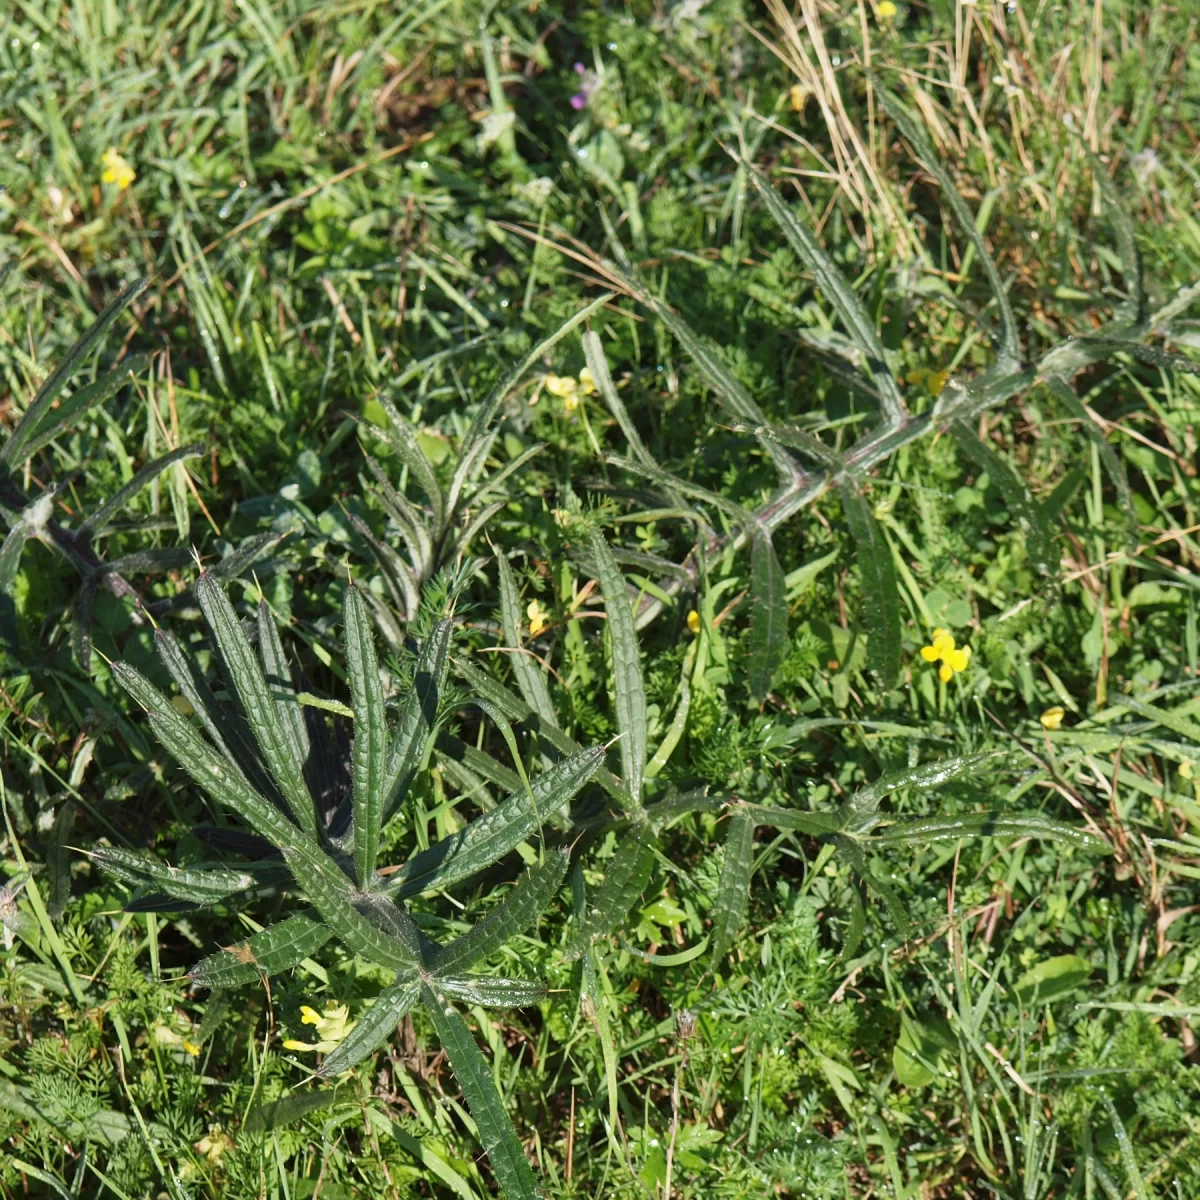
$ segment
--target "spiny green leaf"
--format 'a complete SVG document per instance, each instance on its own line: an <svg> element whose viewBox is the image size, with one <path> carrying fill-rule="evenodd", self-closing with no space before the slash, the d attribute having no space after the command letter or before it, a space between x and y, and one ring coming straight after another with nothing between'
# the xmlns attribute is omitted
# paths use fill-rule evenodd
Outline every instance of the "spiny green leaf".
<svg viewBox="0 0 1200 1200"><path fill-rule="evenodd" d="M240 700L252 733L263 755L264 760L296 820L308 834L315 836L317 832L315 809L304 778L303 763L296 761L294 748L280 718L279 711L262 669L243 632L239 620L222 587L205 572L195 586L199 604L216 642L226 677Z"/></svg>
<svg viewBox="0 0 1200 1200"><path fill-rule="evenodd" d="M1009 373L1015 370L1020 361L1021 351L1015 316L996 265L976 224L976 220L957 190L948 172L921 129L902 105L885 87L879 86L876 93L882 106L895 123L923 166L938 182L946 202L965 235L972 244L983 268L996 304L1000 325L1000 343L997 365L998 373Z"/></svg>
<svg viewBox="0 0 1200 1200"><path fill-rule="evenodd" d="M385 760L381 786L383 823L387 823L406 796L414 778L423 765L437 719L439 703L444 692L449 660L449 646L453 623L446 619L439 622L427 638L419 654L412 686L401 709L399 724Z"/></svg>
<svg viewBox="0 0 1200 1200"><path fill-rule="evenodd" d="M524 980L498 977L469 975L458 977L439 977L435 985L450 995L471 1005L496 1008L510 1008L531 1006L546 998L547 990L544 985Z"/></svg>
<svg viewBox="0 0 1200 1200"><path fill-rule="evenodd" d="M1009 510L1017 520L1025 535L1028 552L1037 571L1044 576L1054 574L1055 565L1052 535L1043 510L1028 485L1003 457L978 437L972 428L960 419L950 422L949 430L961 450L983 471L1001 494Z"/></svg>
<svg viewBox="0 0 1200 1200"><path fill-rule="evenodd" d="M150 366L151 356L147 354L137 354L129 357L112 370L93 382L81 388L56 408L45 413L37 428L31 431L29 439L9 464L13 469L20 466L71 426L91 409L105 401L133 378L142 374Z"/></svg>
<svg viewBox="0 0 1200 1200"><path fill-rule="evenodd" d="M755 827L752 814L745 809L735 811L730 819L724 845L724 860L714 908L712 939L712 961L715 966L724 957L741 927L747 910L753 858L753 840Z"/></svg>
<svg viewBox="0 0 1200 1200"><path fill-rule="evenodd" d="M668 794L664 799L648 807L646 811L646 817L656 831L661 831L675 821L692 814L704 812L719 812L728 803L728 798L720 795L710 795L705 787L681 793Z"/></svg>
<svg viewBox="0 0 1200 1200"><path fill-rule="evenodd" d="M382 1045L395 1030L398 1024L416 1003L420 992L419 983L414 980L407 980L386 988L362 1014L354 1027L341 1044L326 1057L316 1073L317 1077L331 1077L351 1068Z"/></svg>
<svg viewBox="0 0 1200 1200"><path fill-rule="evenodd" d="M585 785L602 761L604 752L601 747L577 752L538 776L531 784L531 794L523 788L513 793L494 810L475 819L464 829L417 854L393 877L392 886L400 897L447 887L482 870L497 861L536 831L547 817L568 802Z"/></svg>
<svg viewBox="0 0 1200 1200"><path fill-rule="evenodd" d="M761 527L756 530L751 542L751 597L749 638L750 650L748 680L752 696L761 703L770 690L772 678L780 666L787 643L787 611L784 576L768 531Z"/></svg>
<svg viewBox="0 0 1200 1200"><path fill-rule="evenodd" d="M332 932L315 917L300 913L262 930L237 945L206 957L189 972L189 978L198 986L209 988L229 988L257 981L260 976L269 976L291 969L320 949L332 936Z"/></svg>
<svg viewBox="0 0 1200 1200"><path fill-rule="evenodd" d="M811 812L751 804L742 804L737 807L744 810L756 825L765 825L780 829L794 830L813 836L828 836L840 832L843 820L836 814Z"/></svg>
<svg viewBox="0 0 1200 1200"><path fill-rule="evenodd" d="M609 863L604 881L580 922L574 937L564 953L568 959L579 958L594 939L608 936L619 926L648 883L653 869L655 836L649 824L641 824L634 827L619 841L617 850Z"/></svg>
<svg viewBox="0 0 1200 1200"><path fill-rule="evenodd" d="M148 280L143 279L128 285L105 307L94 322L66 353L38 391L21 420L4 446L0 450L0 468L10 469L24 460L23 452L28 441L35 435L53 403L89 353L119 314L133 302L148 286Z"/></svg>
<svg viewBox="0 0 1200 1200"><path fill-rule="evenodd" d="M915 819L898 822L869 838L870 842L883 845L902 844L912 846L922 846L931 842L973 837L1029 837L1066 843L1080 849L1109 854L1112 848L1100 838L1075 826L1037 814L1014 816L989 814L966 814L956 817Z"/></svg>
<svg viewBox="0 0 1200 1200"><path fill-rule="evenodd" d="M891 551L866 500L853 481L846 478L839 486L843 507L855 545L862 584L864 617L869 636L867 645L868 661L886 687L890 687L899 675L901 658L901 619L900 600Z"/></svg>
<svg viewBox="0 0 1200 1200"><path fill-rule="evenodd" d="M133 887L154 887L174 898L200 904L214 904L229 895L253 886L255 881L252 875L219 867L182 868L170 866L151 855L116 847L98 847L91 855L92 859L109 872Z"/></svg>
<svg viewBox="0 0 1200 1200"><path fill-rule="evenodd" d="M431 464L421 449L415 433L411 425L398 411L386 396L380 396L379 400L389 420L388 437L394 453L410 470L429 500L433 511L435 529L440 529L444 518L444 498Z"/></svg>
<svg viewBox="0 0 1200 1200"><path fill-rule="evenodd" d="M537 1200L538 1190L535 1177L504 1107L490 1068L465 1022L455 1009L426 985L422 985L422 1000L461 1088L505 1200Z"/></svg>
<svg viewBox="0 0 1200 1200"><path fill-rule="evenodd" d="M559 889L567 867L568 856L565 850L549 850L541 863L528 869L493 909L467 933L434 952L429 968L437 976L460 974L497 951L513 938L533 925Z"/></svg>
<svg viewBox="0 0 1200 1200"><path fill-rule="evenodd" d="M124 508L137 494L171 466L187 459L197 457L206 451L206 443L195 442L165 454L145 464L132 478L97 509L78 525L76 533L81 537L89 537L103 532L113 517Z"/></svg>
<svg viewBox="0 0 1200 1200"><path fill-rule="evenodd" d="M514 651L508 656L522 697L543 722L555 726L557 722L545 676L540 666L522 645L520 605L516 582L507 557L501 549L496 555L499 572L502 628L506 643Z"/></svg>
<svg viewBox="0 0 1200 1200"><path fill-rule="evenodd" d="M294 761L299 764L302 774L309 757L311 748L303 712L297 698L290 668L273 614L264 600L260 599L257 611L257 623L260 657L268 687L274 697L280 725Z"/></svg>
<svg viewBox="0 0 1200 1200"><path fill-rule="evenodd" d="M877 334L874 322L845 278L811 232L752 163L741 159L740 163L793 250L813 274L821 291L836 309L849 335L865 355L871 377L882 399L883 416L889 426L897 427L905 423L907 415L902 395L887 362L886 354Z"/></svg>
<svg viewBox="0 0 1200 1200"><path fill-rule="evenodd" d="M603 596L612 655L616 718L621 737L619 744L623 778L635 811L640 811L646 756L647 716L640 653L626 581L615 561L607 542L599 532L591 531L589 542Z"/></svg>
<svg viewBox="0 0 1200 1200"><path fill-rule="evenodd" d="M352 751L353 771L355 865L360 884L366 886L374 875L383 810L382 776L384 761L386 730L385 704L369 617L358 589L351 585L346 591L344 607L346 662L355 720Z"/></svg>
<svg viewBox="0 0 1200 1200"><path fill-rule="evenodd" d="M633 457L644 465L653 467L655 464L614 385L600 338L595 332L589 330L581 337L587 363L594 383L620 428Z"/></svg>

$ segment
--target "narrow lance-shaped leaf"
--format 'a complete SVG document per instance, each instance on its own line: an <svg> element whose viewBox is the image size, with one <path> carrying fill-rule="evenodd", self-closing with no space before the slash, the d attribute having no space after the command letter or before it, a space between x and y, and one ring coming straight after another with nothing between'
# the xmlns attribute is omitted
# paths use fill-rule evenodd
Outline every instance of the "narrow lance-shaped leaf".
<svg viewBox="0 0 1200 1200"><path fill-rule="evenodd" d="M280 724L294 760L303 769L309 758L311 747L303 712L296 695L290 668L274 616L265 601L260 599L257 611L257 624L260 656L267 684L274 698Z"/></svg>
<svg viewBox="0 0 1200 1200"><path fill-rule="evenodd" d="M389 419L388 437L393 450L401 461L407 465L429 500L433 511L435 528L441 528L444 511L444 498L430 462L421 449L415 433L410 423L402 417L389 399L381 396L380 401Z"/></svg>
<svg viewBox="0 0 1200 1200"><path fill-rule="evenodd" d="M237 616L221 586L204 572L197 583L196 590L200 606L215 638L227 679L239 698L267 766L278 785L293 815L305 831L314 836L317 832L314 805L304 779L303 764L295 760L295 751L280 719L279 712L261 667L244 634Z"/></svg>
<svg viewBox="0 0 1200 1200"><path fill-rule="evenodd" d="M198 986L210 988L230 988L257 981L260 976L270 976L295 967L322 947L333 936L331 930L313 915L299 913L260 931L237 945L210 955L199 962L189 973L189 978Z"/></svg>
<svg viewBox="0 0 1200 1200"><path fill-rule="evenodd" d="M753 840L755 827L752 815L744 810L735 812L730 820L724 846L724 860L714 910L712 941L712 960L715 965L722 959L732 944L744 921L747 908L753 859Z"/></svg>
<svg viewBox="0 0 1200 1200"><path fill-rule="evenodd" d="M769 692L772 678L780 666L787 640L787 610L784 575L773 546L769 532L760 527L756 530L751 542L751 578L749 687L754 698L761 702Z"/></svg>
<svg viewBox="0 0 1200 1200"><path fill-rule="evenodd" d="M743 161L742 165L773 218L798 256L813 274L821 291L835 307L849 335L865 355L867 368L881 397L884 418L890 426L903 426L907 417L902 395L887 362L885 351L876 332L874 320L867 312L848 282L811 232L753 164Z"/></svg>
<svg viewBox="0 0 1200 1200"><path fill-rule="evenodd" d="M530 707L544 721L554 726L557 722L545 676L536 660L523 648L521 634L521 618L517 585L506 555L501 549L496 555L499 573L502 627L506 642L513 652L509 657L521 695Z"/></svg>
<svg viewBox="0 0 1200 1200"><path fill-rule="evenodd" d="M383 814L382 776L384 763L386 728L385 704L369 617L358 589L351 585L346 591L344 607L346 663L354 713L354 730L352 750L354 805L354 841L356 870L360 885L367 886L374 874Z"/></svg>
<svg viewBox="0 0 1200 1200"><path fill-rule="evenodd" d="M104 531L112 517L122 510L137 494L171 466L179 462L202 455L207 448L204 442L195 442L165 454L144 465L134 476L95 511L79 524L77 532L80 537L95 535Z"/></svg>
<svg viewBox="0 0 1200 1200"><path fill-rule="evenodd" d="M447 619L438 623L422 647L417 663L413 684L402 707L398 727L385 761L381 785L383 824L387 822L402 802L423 763L436 721L440 699L444 691L449 659L449 645L453 622Z"/></svg>
<svg viewBox="0 0 1200 1200"><path fill-rule="evenodd" d="M133 887L154 887L174 898L200 904L214 904L229 895L253 886L255 881L252 875L219 867L182 868L170 866L151 855L115 847L100 847L91 854L92 859L105 870Z"/></svg>
<svg viewBox="0 0 1200 1200"><path fill-rule="evenodd" d="M839 485L843 507L855 545L862 584L865 623L869 634L867 649L869 663L885 685L890 687L899 674L901 654L901 623L900 600L891 551L866 500L852 480L846 479Z"/></svg>
<svg viewBox="0 0 1200 1200"><path fill-rule="evenodd" d="M649 881L654 865L654 834L648 823L634 827L618 844L618 849L609 864L604 882L591 901L574 937L565 952L568 958L578 958L595 938L608 936L619 926Z"/></svg>
<svg viewBox="0 0 1200 1200"><path fill-rule="evenodd" d="M464 829L414 856L393 878L393 886L400 897L447 887L490 866L530 836L549 815L564 805L585 785L602 761L604 750L599 747L577 752L538 776L527 791L523 788L507 798L496 809L477 818Z"/></svg>
<svg viewBox="0 0 1200 1200"><path fill-rule="evenodd" d="M942 190L943 197L967 237L972 244L988 279L988 283L996 303L1000 321L1000 344L997 368L1000 373L1013 372L1020 360L1020 346L1015 317L997 267L976 224L975 218L958 192L950 176L922 130L896 98L884 87L877 87L877 94L881 104L910 145L923 166L937 181Z"/></svg>
<svg viewBox="0 0 1200 1200"><path fill-rule="evenodd" d="M142 374L150 364L151 358L149 354L138 354L130 357L92 383L80 388L56 408L49 410L31 433L29 439L9 464L13 468L17 468L61 434L93 408L107 400L134 377Z"/></svg>
<svg viewBox="0 0 1200 1200"><path fill-rule="evenodd" d="M566 851L550 850L541 863L528 869L497 905L467 933L433 953L430 969L438 976L460 974L497 951L513 938L532 926L556 894L566 871L568 857Z"/></svg>
<svg viewBox="0 0 1200 1200"><path fill-rule="evenodd" d="M337 1048L330 1053L316 1072L317 1077L330 1077L349 1069L383 1044L417 1001L420 991L419 984L414 980L398 983L384 990L363 1013L352 1030Z"/></svg>
<svg viewBox="0 0 1200 1200"><path fill-rule="evenodd" d="M510 1008L531 1006L546 998L547 992L545 985L524 980L499 977L470 975L458 977L438 977L436 987L468 1004L494 1008Z"/></svg>
<svg viewBox="0 0 1200 1200"><path fill-rule="evenodd" d="M932 842L975 837L1009 837L1034 838L1062 842L1079 849L1108 854L1112 848L1099 837L1075 826L1038 814L1015 816L988 814L966 814L956 817L901 820L867 839L874 844L923 846Z"/></svg>
<svg viewBox="0 0 1200 1200"><path fill-rule="evenodd" d="M582 341L589 370L597 388L619 426L633 457L644 465L651 466L655 464L615 387L600 338L594 331L584 332Z"/></svg>
<svg viewBox="0 0 1200 1200"><path fill-rule="evenodd" d="M980 439L962 419L950 422L949 430L959 447L987 476L1001 494L1008 509L1017 520L1025 534L1028 551L1037 571L1044 576L1052 574L1055 565L1051 532L1042 507L1037 501L1028 485L1000 454Z"/></svg>
<svg viewBox="0 0 1200 1200"><path fill-rule="evenodd" d="M26 444L37 432L40 424L67 383L119 314L135 300L148 285L148 280L140 280L123 289L104 309L83 335L66 353L38 391L23 417L4 446L0 448L0 467L11 468L23 460L22 455Z"/></svg>
<svg viewBox="0 0 1200 1200"><path fill-rule="evenodd" d="M589 542L603 595L613 662L613 681L623 779L635 811L640 811L646 756L647 719L646 703L639 648L626 581L615 561L606 540L599 532L592 531Z"/></svg>
<svg viewBox="0 0 1200 1200"><path fill-rule="evenodd" d="M505 1200L537 1200L538 1190L535 1177L503 1104L488 1063L461 1015L427 985L422 986L422 1000L461 1088Z"/></svg>

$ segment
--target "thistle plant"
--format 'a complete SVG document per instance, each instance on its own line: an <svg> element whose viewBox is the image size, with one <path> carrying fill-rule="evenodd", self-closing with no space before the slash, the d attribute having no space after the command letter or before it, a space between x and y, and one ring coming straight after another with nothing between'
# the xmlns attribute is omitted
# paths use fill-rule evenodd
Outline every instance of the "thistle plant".
<svg viewBox="0 0 1200 1200"><path fill-rule="evenodd" d="M200 962L190 974L198 986L231 988L288 970L335 938L349 951L393 973L393 980L315 1071L322 1077L343 1073L383 1043L414 1004L425 1007L461 1086L504 1195L533 1197L534 1177L485 1061L454 1001L497 1007L529 1005L546 994L538 982L471 973L474 968L535 922L557 893L567 867L566 848L543 843L537 861L468 933L441 945L423 933L404 902L415 895L444 890L483 871L529 839L583 787L602 764L603 748L578 749L518 788L501 804L385 875L377 869L381 840L393 822L405 820L405 805L427 761L446 695L453 622L449 615L438 621L420 647L413 681L391 722L368 612L358 587L345 591L345 665L352 701L351 785L344 795L316 785L313 710L302 707L274 619L264 602L257 610L257 655L220 583L204 572L195 591L216 647L229 704L223 703L166 630L156 632L157 647L190 716L131 666L119 663L112 668L118 681L145 710L156 737L212 801L240 819L250 837L280 852L283 866L210 864L177 869L152 856L112 848L96 851L98 862L122 877L190 905L235 902L252 890L274 890L307 903L291 916Z"/></svg>

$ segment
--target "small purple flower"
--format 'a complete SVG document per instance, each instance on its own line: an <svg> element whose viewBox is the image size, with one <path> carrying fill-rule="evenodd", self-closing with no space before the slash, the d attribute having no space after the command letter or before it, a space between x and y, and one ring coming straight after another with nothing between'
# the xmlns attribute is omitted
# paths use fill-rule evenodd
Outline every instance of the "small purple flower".
<svg viewBox="0 0 1200 1200"><path fill-rule="evenodd" d="M596 73L585 68L584 64L580 62L575 62L574 67L576 74L580 76L582 90L572 96L570 100L571 106L577 111L581 111L588 106L594 93L600 88L601 82Z"/></svg>

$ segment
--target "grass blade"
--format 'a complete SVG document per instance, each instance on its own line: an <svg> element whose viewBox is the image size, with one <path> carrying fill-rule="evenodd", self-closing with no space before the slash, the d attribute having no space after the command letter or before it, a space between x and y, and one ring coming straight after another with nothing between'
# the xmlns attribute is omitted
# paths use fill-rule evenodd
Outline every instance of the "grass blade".
<svg viewBox="0 0 1200 1200"><path fill-rule="evenodd" d="M840 486L843 508L855 544L862 585L864 617L868 632L867 659L885 687L890 687L899 675L901 659L901 617L900 600L891 551L865 498L851 480L844 480Z"/></svg>
<svg viewBox="0 0 1200 1200"><path fill-rule="evenodd" d="M346 591L344 605L346 664L354 713L354 732L352 745L355 866L360 885L367 886L374 875L383 813L382 777L384 761L386 730L385 704L369 616L358 589L351 585Z"/></svg>
<svg viewBox="0 0 1200 1200"><path fill-rule="evenodd" d="M351 1068L382 1045L395 1030L398 1024L417 1002L420 990L418 983L414 979L396 984L384 990L364 1012L345 1040L327 1056L315 1074L319 1077L331 1077Z"/></svg>
<svg viewBox="0 0 1200 1200"><path fill-rule="evenodd" d="M446 618L438 623L421 649L412 686L402 707L398 728L386 758L381 784L382 823L386 824L406 796L414 778L424 762L436 723L440 700L445 689L452 621Z"/></svg>
<svg viewBox="0 0 1200 1200"><path fill-rule="evenodd" d="M724 844L724 860L714 908L712 939L712 962L714 966L722 960L732 944L744 921L748 905L753 857L753 842L755 825L752 814L746 810L735 811L730 820Z"/></svg>
<svg viewBox="0 0 1200 1200"><path fill-rule="evenodd" d="M303 763L296 761L295 750L285 729L263 671L244 634L237 616L221 585L204 572L197 583L196 594L202 611L215 639L226 677L240 699L253 735L263 755L264 760L297 822L313 837L317 832L315 809L304 778Z"/></svg>
<svg viewBox="0 0 1200 1200"><path fill-rule="evenodd" d="M537 1200L538 1190L535 1177L501 1099L488 1064L461 1015L427 985L422 985L422 1000L461 1088L505 1200Z"/></svg>
<svg viewBox="0 0 1200 1200"><path fill-rule="evenodd" d="M322 922L305 913L300 913L262 930L237 945L210 955L199 962L189 973L189 977L196 986L208 988L229 988L257 981L262 976L270 976L291 969L320 949L332 937L332 933Z"/></svg>
<svg viewBox="0 0 1200 1200"><path fill-rule="evenodd" d="M119 314L133 302L148 286L148 280L139 280L123 289L102 311L80 339L70 348L38 391L21 420L4 446L0 448L0 468L10 468L24 461L24 450L27 443L36 433L40 424L67 383Z"/></svg>
<svg viewBox="0 0 1200 1200"><path fill-rule="evenodd" d="M749 686L753 697L761 703L769 692L773 676L780 666L787 643L787 610L784 575L773 546L769 532L759 527L755 532L751 544L751 578Z"/></svg>
<svg viewBox="0 0 1200 1200"><path fill-rule="evenodd" d="M467 933L437 950L432 957L429 969L437 976L460 974L494 953L514 937L531 927L556 894L565 875L569 854L564 850L550 850L541 864L528 869L497 905Z"/></svg>
<svg viewBox="0 0 1200 1200"><path fill-rule="evenodd" d="M617 725L621 736L619 744L623 779L635 812L641 810L643 778L646 760L647 716L639 646L626 582L603 535L592 530L589 542L603 596L612 653L613 679Z"/></svg>
<svg viewBox="0 0 1200 1200"><path fill-rule="evenodd" d="M536 831L545 819L575 796L589 780L603 760L604 748L593 748L577 752L538 776L527 791L523 788L511 795L494 810L479 817L453 836L442 840L410 859L393 878L393 886L400 897L447 887L482 870L497 861Z"/></svg>

